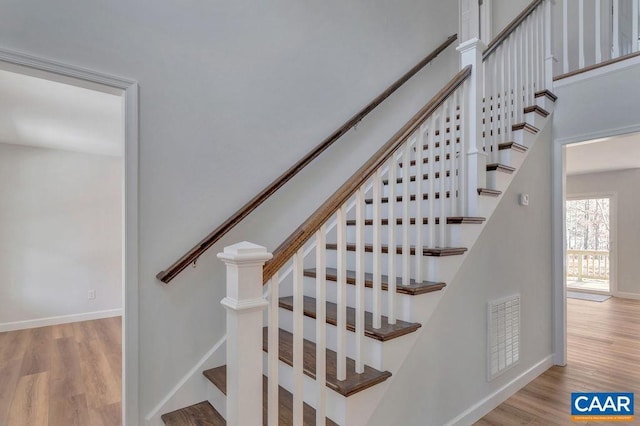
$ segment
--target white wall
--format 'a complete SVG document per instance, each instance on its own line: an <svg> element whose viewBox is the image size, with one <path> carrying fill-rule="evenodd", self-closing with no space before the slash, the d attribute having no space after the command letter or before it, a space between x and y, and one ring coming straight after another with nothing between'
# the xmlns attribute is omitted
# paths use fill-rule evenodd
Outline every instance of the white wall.
<svg viewBox="0 0 640 426"><path fill-rule="evenodd" d="M204 0L190 1L86 1L4 0L0 17L0 47L21 51L136 80L140 88L139 224L140 318L140 418L149 412L224 333L224 309L218 304L224 294L224 270L215 255L224 245L247 239L273 249L453 75L459 62L454 52L436 62L328 152L283 191L202 257L196 269L190 268L168 286L158 282L154 277L338 126L458 29L457 3L434 0L375 0L304 2L293 0L224 2Z"/></svg>
<svg viewBox="0 0 640 426"><path fill-rule="evenodd" d="M422 331L414 348L400 370L394 377L382 403L372 418L372 425L443 425L462 415L461 425L475 420L473 408L513 381L525 375L530 369L548 365L552 352L551 245L551 167L550 162L551 131L547 126L514 179L455 278L448 286L436 311ZM486 310L488 301L515 294L521 294L521 334L520 363L491 382L487 382L487 339ZM525 207L518 205L518 194L524 192L530 195L530 205ZM505 392L481 407L486 410L510 395Z"/></svg>
<svg viewBox="0 0 640 426"><path fill-rule="evenodd" d="M42 148L0 144L0 271L0 330L43 325L50 317L70 316L67 320L86 318L83 314L122 309L122 159L118 158ZM88 290L96 290L96 300L88 300Z"/></svg>
<svg viewBox="0 0 640 426"><path fill-rule="evenodd" d="M617 235L612 236L617 245L617 280L618 290L624 296L630 295L640 298L640 281L638 277L636 266L640 255L640 224L637 213L640 209L640 193L637 189L640 185L640 169L627 170L567 176L566 187L567 198L576 195L594 193L617 193Z"/></svg>
<svg viewBox="0 0 640 426"><path fill-rule="evenodd" d="M553 123L554 139L560 143L587 140L639 131L640 123L637 112L637 101L640 97L640 63L585 79L580 76L573 77L555 82L553 91L558 97ZM626 62L627 65L634 62Z"/></svg>
<svg viewBox="0 0 640 426"><path fill-rule="evenodd" d="M494 38L517 16L523 11L530 2L529 0L492 0L492 38Z"/></svg>

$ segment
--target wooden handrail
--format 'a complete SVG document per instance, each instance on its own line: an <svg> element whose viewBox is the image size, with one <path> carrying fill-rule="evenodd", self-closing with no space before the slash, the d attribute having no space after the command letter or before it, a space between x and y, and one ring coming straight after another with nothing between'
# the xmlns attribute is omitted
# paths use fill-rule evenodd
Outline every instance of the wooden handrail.
<svg viewBox="0 0 640 426"><path fill-rule="evenodd" d="M412 133L471 75L471 66L469 65L462 70L415 115L386 143L327 200L273 252L273 258L265 264L263 271L263 282L266 284L276 272L282 268L286 263L338 209L342 205L374 174L376 170L382 166Z"/></svg>
<svg viewBox="0 0 640 426"><path fill-rule="evenodd" d="M507 38L544 0L534 0L491 41L483 53L483 61L485 61Z"/></svg>
<svg viewBox="0 0 640 426"><path fill-rule="evenodd" d="M169 267L157 274L156 278L163 282L168 283L183 270L191 264L196 262L199 257L279 189L353 127L408 80L434 59L457 39L457 33L450 37L383 92L341 126L306 155L282 174L220 225L178 260Z"/></svg>

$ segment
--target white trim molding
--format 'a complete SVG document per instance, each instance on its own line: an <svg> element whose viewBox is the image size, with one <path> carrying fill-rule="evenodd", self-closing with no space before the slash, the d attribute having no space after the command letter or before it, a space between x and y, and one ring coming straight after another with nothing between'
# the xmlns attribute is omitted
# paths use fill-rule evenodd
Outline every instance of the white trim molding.
<svg viewBox="0 0 640 426"><path fill-rule="evenodd" d="M640 300L640 294L636 293L624 292L617 292L613 294L613 298L614 297L626 299Z"/></svg>
<svg viewBox="0 0 640 426"><path fill-rule="evenodd" d="M494 392L470 407L462 413L447 423L446 426L473 424L505 401L519 390L553 366L553 355L549 355Z"/></svg>
<svg viewBox="0 0 640 426"><path fill-rule="evenodd" d="M139 132L138 83L131 79L117 77L74 65L67 64L48 58L37 57L27 53L0 48L0 65L23 73L91 88L123 96L125 141L124 160L124 202L123 275L123 405L123 425L135 426L140 423L138 404L139 389L138 366L139 362L138 347L138 329L139 325L138 310L139 265L138 260L138 161Z"/></svg>
<svg viewBox="0 0 640 426"><path fill-rule="evenodd" d="M640 56L633 56L633 57L625 59L587 71L568 77L553 81L553 89L555 89L598 77L606 74L618 72L634 66L640 65Z"/></svg>
<svg viewBox="0 0 640 426"><path fill-rule="evenodd" d="M5 323L0 324L0 332L4 332L49 326L84 321L100 319L114 317L122 315L122 309L110 309L112 310L107 310L84 313L50 317L28 320Z"/></svg>

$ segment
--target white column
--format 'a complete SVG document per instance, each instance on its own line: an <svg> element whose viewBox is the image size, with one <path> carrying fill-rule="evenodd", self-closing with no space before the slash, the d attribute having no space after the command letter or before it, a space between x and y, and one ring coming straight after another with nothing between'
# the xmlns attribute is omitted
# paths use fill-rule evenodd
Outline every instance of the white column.
<svg viewBox="0 0 640 426"><path fill-rule="evenodd" d="M472 39L480 38L480 30L479 26L480 22L480 6L478 0L459 0L460 20L459 27L459 40L462 42Z"/></svg>
<svg viewBox="0 0 640 426"><path fill-rule="evenodd" d="M483 149L484 142L482 134L482 112L483 94L482 53L485 48L484 43L475 37L459 45L457 49L461 55L461 67L472 65L472 73L469 79L467 96L465 97L467 104L464 109L466 113L464 131L463 141L466 145L467 160L467 209L466 216L472 216L477 215L478 201L478 195L477 188L486 188L486 173L487 155Z"/></svg>
<svg viewBox="0 0 640 426"><path fill-rule="evenodd" d="M227 340L226 344L227 358L227 424L241 426L253 426L262 423L262 339L263 311L269 303L263 298L263 264L273 256L264 247L247 242L242 242L225 248L223 252L218 254L218 258L225 262L227 269L226 297L220 302L227 309Z"/></svg>
<svg viewBox="0 0 640 426"><path fill-rule="evenodd" d="M552 90L553 72L553 66L554 58L552 52L552 15L551 10L552 4L552 0L546 0L544 7L544 44L545 66L544 81L542 87L538 90L547 89Z"/></svg>

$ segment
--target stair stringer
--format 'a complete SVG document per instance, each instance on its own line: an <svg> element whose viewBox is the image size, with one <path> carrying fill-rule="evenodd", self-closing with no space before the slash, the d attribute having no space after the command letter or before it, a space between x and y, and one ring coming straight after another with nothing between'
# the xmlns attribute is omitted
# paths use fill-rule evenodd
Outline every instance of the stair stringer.
<svg viewBox="0 0 640 426"><path fill-rule="evenodd" d="M403 337L384 342L371 342L372 339L365 339L367 347L365 363L379 369L391 371L392 377L386 381L347 398L328 389L327 416L340 424L352 426L366 425L394 379L393 374L400 370L421 334L426 328L430 319L448 290L446 286L442 291L415 296L400 296L398 318L419 323L423 326L415 332ZM509 159L511 166L516 167L514 174L505 174L496 179L487 179L495 185L490 189L496 189L503 192L497 197L479 197L479 215L488 219L481 224L467 225L450 225L449 227L459 234L459 241L469 249L464 255L445 257L423 257L423 268L431 274L426 278L435 281L452 282L484 229L489 219L502 200L504 194L517 174L520 167L525 161L530 149L523 153L513 153ZM514 139L531 149L541 133L552 121L552 108L547 104L550 114L545 118L530 116L525 119L535 119L540 131L534 135L524 130L514 131ZM311 379L305 377L305 402L315 408L316 404L314 396L315 382ZM280 372L281 386L290 391L292 390L290 374L290 367L281 364ZM281 318L280 327L288 331L292 330L291 314L280 309ZM314 320L306 320L305 329L308 333L304 337L314 341L315 328L312 324ZM312 295L315 287L315 279L305 278L305 295ZM335 350L331 334L336 332L334 326L328 325L327 348ZM355 335L349 331L347 355L354 358L353 339ZM353 286L349 286L350 293L354 293ZM355 264L355 262L348 259L348 264ZM502 172L486 172L498 174ZM347 298L352 301L354 296Z"/></svg>

